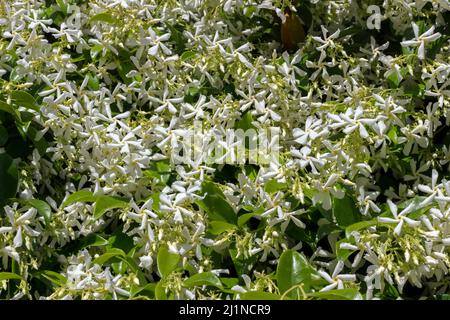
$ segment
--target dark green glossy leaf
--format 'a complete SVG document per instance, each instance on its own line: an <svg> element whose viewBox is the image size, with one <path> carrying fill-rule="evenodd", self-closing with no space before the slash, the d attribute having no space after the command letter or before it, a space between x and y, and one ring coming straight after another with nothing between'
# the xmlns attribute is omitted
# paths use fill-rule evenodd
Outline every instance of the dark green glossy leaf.
<svg viewBox="0 0 450 320"><path fill-rule="evenodd" d="M177 254L171 253L166 246L162 246L159 250L158 252L157 259L157 264L158 270L162 278L166 277L175 270L176 270L180 261L180 256Z"/></svg>
<svg viewBox="0 0 450 320"><path fill-rule="evenodd" d="M44 278L48 280L58 286L63 286L67 283L67 279L62 275L59 273L49 270L44 270L46 271L41 271L36 274L36 277L39 278Z"/></svg>
<svg viewBox="0 0 450 320"><path fill-rule="evenodd" d="M247 274L252 270L258 259L258 255L254 255L250 257L244 257L243 255L237 256L237 250L233 248L230 248L229 251L231 257L237 274L240 276L244 274Z"/></svg>
<svg viewBox="0 0 450 320"><path fill-rule="evenodd" d="M64 0L56 0L57 3L62 12L66 15L68 14L68 7L65 2Z"/></svg>
<svg viewBox="0 0 450 320"><path fill-rule="evenodd" d="M0 100L0 110L8 113L16 117L18 117L18 113L16 111L13 106L10 105L5 102Z"/></svg>
<svg viewBox="0 0 450 320"><path fill-rule="evenodd" d="M360 220L361 215L353 200L346 194L342 199L334 198L333 201L333 214L336 219L337 224L341 227L345 227L355 223Z"/></svg>
<svg viewBox="0 0 450 320"><path fill-rule="evenodd" d="M129 236L123 232L121 228L117 228L113 233L108 239L108 247L111 248L117 248L122 250L127 254L133 249L134 245L133 239Z"/></svg>
<svg viewBox="0 0 450 320"><path fill-rule="evenodd" d="M274 179L270 179L265 185L264 188L266 192L270 193L274 193L276 192L284 189L287 188L287 184L278 182Z"/></svg>
<svg viewBox="0 0 450 320"><path fill-rule="evenodd" d="M62 207L66 207L74 203L79 202L94 202L96 198L92 192L90 191L85 190L81 190L71 194L62 205Z"/></svg>
<svg viewBox="0 0 450 320"><path fill-rule="evenodd" d="M237 217L235 212L231 205L226 201L225 197L222 192L214 183L210 182L205 182L202 191L207 194L204 199L198 202L201 207L206 211L211 221L222 221L227 222L231 224L237 224Z"/></svg>
<svg viewBox="0 0 450 320"><path fill-rule="evenodd" d="M239 284L239 279L237 278L229 278L221 277L220 280L224 287L230 288L234 286Z"/></svg>
<svg viewBox="0 0 450 320"><path fill-rule="evenodd" d="M37 111L39 111L39 108L33 96L28 93L24 91L14 91L11 93L11 97L15 104L23 107Z"/></svg>
<svg viewBox="0 0 450 320"><path fill-rule="evenodd" d="M308 294L308 296L320 299L331 300L358 300L362 299L361 295L357 289L339 289L335 290L331 290L323 292L316 292Z"/></svg>
<svg viewBox="0 0 450 320"><path fill-rule="evenodd" d="M108 240L107 240L100 236L96 234L90 234L82 240L81 245L81 249L89 247L105 246L106 245L109 243Z"/></svg>
<svg viewBox="0 0 450 320"><path fill-rule="evenodd" d="M291 250L286 250L280 257L277 269L277 283L281 293L283 293L289 289L293 286L301 283L303 279L301 275L301 272L304 267L305 263L304 259L300 254L296 252Z"/></svg>
<svg viewBox="0 0 450 320"><path fill-rule="evenodd" d="M166 25L169 29L171 34L170 41L174 42L174 50L177 54L181 54L185 51L186 45L186 40L184 35L183 34L183 26L166 24Z"/></svg>
<svg viewBox="0 0 450 320"><path fill-rule="evenodd" d="M227 231L232 231L230 230L236 229L236 225L231 224L223 221L211 221L209 224L208 232L214 235L218 235Z"/></svg>
<svg viewBox="0 0 450 320"><path fill-rule="evenodd" d="M125 201L120 199L108 196L98 196L96 198L94 212L94 217L97 219L101 218L107 211L114 209L120 208L124 208L128 206L128 202Z"/></svg>
<svg viewBox="0 0 450 320"><path fill-rule="evenodd" d="M3 153L0 156L0 206L3 207L7 200L15 196L17 191L19 180L19 174L17 166L12 157L7 154Z"/></svg>
<svg viewBox="0 0 450 320"><path fill-rule="evenodd" d="M312 267L307 259L301 254L292 250L287 250L280 256L277 268L276 275L277 282L280 293L283 293L297 285L302 284L306 292L313 285L313 276L317 271ZM299 293L296 289L291 291L288 296L295 298L300 298Z"/></svg>
<svg viewBox="0 0 450 320"><path fill-rule="evenodd" d="M22 280L22 277L20 275L10 272L0 272L0 281L12 279L17 280Z"/></svg>
<svg viewBox="0 0 450 320"><path fill-rule="evenodd" d="M219 288L223 287L222 286L220 279L214 274L210 272L203 272L205 273L200 273L196 274L185 280L183 284L188 288L197 287L195 286L200 287L205 285L208 286L213 286Z"/></svg>
<svg viewBox="0 0 450 320"><path fill-rule="evenodd" d="M241 116L241 118L236 124L235 128L238 129L246 130L251 129L255 129L255 126L252 124L253 120L252 114L249 112L247 112Z"/></svg>
<svg viewBox="0 0 450 320"><path fill-rule="evenodd" d="M149 283L148 285L142 286L132 288L131 292L130 292L132 297L141 296L146 296L150 298L154 298L155 297L156 283Z"/></svg>
<svg viewBox="0 0 450 320"><path fill-rule="evenodd" d="M321 240L321 239L337 230L340 230L339 227L332 223L328 223L330 224L324 224L320 226L317 232L317 241Z"/></svg>
<svg viewBox="0 0 450 320"><path fill-rule="evenodd" d="M240 216L239 217L237 223L238 226L240 227L244 225L252 218L259 215L260 214L254 213L247 213Z"/></svg>
<svg viewBox="0 0 450 320"><path fill-rule="evenodd" d="M123 250L116 248L110 248L112 249L108 249L106 253L103 254L94 260L93 263L96 264L102 265L111 259L116 257L120 257L124 258L127 256L126 255L123 251Z"/></svg>

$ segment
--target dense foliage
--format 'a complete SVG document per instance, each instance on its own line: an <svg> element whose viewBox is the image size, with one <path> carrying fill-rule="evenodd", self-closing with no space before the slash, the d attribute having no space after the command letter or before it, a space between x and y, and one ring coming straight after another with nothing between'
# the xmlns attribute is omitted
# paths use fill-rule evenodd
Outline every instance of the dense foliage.
<svg viewBox="0 0 450 320"><path fill-rule="evenodd" d="M92 0L8 0L0 2L0 299L447 299L450 279L450 170L450 4L448 0L323 1L313 0ZM267 165L247 163L209 165L201 161L175 165L170 160L177 134L183 134L198 121L208 130L280 128L280 156ZM369 5L378 5L382 16L380 29L368 28Z"/></svg>

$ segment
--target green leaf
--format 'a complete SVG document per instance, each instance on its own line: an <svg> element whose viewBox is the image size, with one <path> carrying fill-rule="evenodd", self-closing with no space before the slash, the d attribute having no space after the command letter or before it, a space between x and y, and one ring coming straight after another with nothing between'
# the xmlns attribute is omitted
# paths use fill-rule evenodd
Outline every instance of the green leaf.
<svg viewBox="0 0 450 320"><path fill-rule="evenodd" d="M30 127L31 123L30 121L26 122L20 122L16 121L16 127L18 130L24 141L25 139L26 141L27 134L28 136L28 131Z"/></svg>
<svg viewBox="0 0 450 320"><path fill-rule="evenodd" d="M419 96L421 90L419 84L416 82L415 82L413 77L409 76L410 77L407 77L403 83L402 87L403 87L405 94L412 95L410 96L415 97Z"/></svg>
<svg viewBox="0 0 450 320"><path fill-rule="evenodd" d="M265 183L264 190L269 193L274 193L283 189L287 188L287 184L285 183L280 183L274 179L270 179L266 184Z"/></svg>
<svg viewBox="0 0 450 320"><path fill-rule="evenodd" d="M89 89L96 91L99 90L100 86L99 79L95 76L90 74L89 76L88 74L88 85Z"/></svg>
<svg viewBox="0 0 450 320"><path fill-rule="evenodd" d="M396 126L392 126L390 130L388 132L388 134L387 134L390 139L394 144L394 145L398 144L398 143L397 127Z"/></svg>
<svg viewBox="0 0 450 320"><path fill-rule="evenodd" d="M215 195L207 195L201 202L203 203L210 220L214 221L214 220L227 222L232 224L236 224L237 222L236 214L230 204L223 198L219 196Z"/></svg>
<svg viewBox="0 0 450 320"><path fill-rule="evenodd" d="M192 51L186 51L180 56L182 57L180 57L182 61L185 61L191 59L196 56L196 52Z"/></svg>
<svg viewBox="0 0 450 320"><path fill-rule="evenodd" d="M239 284L239 279L237 278L231 278L221 277L220 279L222 283L225 287L230 288L234 286Z"/></svg>
<svg viewBox="0 0 450 320"><path fill-rule="evenodd" d="M285 234L291 238L297 240L297 241L301 241L306 243L312 247L316 247L316 239L317 235L315 231L311 230L311 228L308 228L302 229L297 226L292 222L290 223L289 223L285 231Z"/></svg>
<svg viewBox="0 0 450 320"><path fill-rule="evenodd" d="M211 221L209 224L208 232L214 235L218 235L224 232L236 229L236 225L231 224L223 221Z"/></svg>
<svg viewBox="0 0 450 320"><path fill-rule="evenodd" d="M161 281L157 283L155 289L155 296L156 300L167 300L168 298L165 291L165 288L162 282Z"/></svg>
<svg viewBox="0 0 450 320"><path fill-rule="evenodd" d="M108 241L108 247L111 248L117 248L122 250L127 254L133 249L134 245L133 239L131 237L124 233L122 229L118 228L113 233L109 238Z"/></svg>
<svg viewBox="0 0 450 320"><path fill-rule="evenodd" d="M14 197L17 191L19 180L19 174L17 166L12 157L7 154L3 153L0 156L0 207L1 209L8 199Z"/></svg>
<svg viewBox="0 0 450 320"><path fill-rule="evenodd" d="M159 184L165 185L168 181L169 180L171 171L172 171L169 163L163 160L164 161L159 161L150 166L151 167L143 172L147 177L157 179Z"/></svg>
<svg viewBox="0 0 450 320"><path fill-rule="evenodd" d="M33 120L34 116L34 114L30 112L26 111L20 111L21 118L24 123L29 122L31 122Z"/></svg>
<svg viewBox="0 0 450 320"><path fill-rule="evenodd" d="M387 81L390 86L390 87L394 89L399 87L400 82L401 82L399 77L396 72L393 72L388 76Z"/></svg>
<svg viewBox="0 0 450 320"><path fill-rule="evenodd" d="M283 293L289 289L293 286L301 283L303 279L301 274L304 263L304 257L297 252L290 250L286 250L280 257L277 269L276 275L277 279L277 283L281 293Z"/></svg>
<svg viewBox="0 0 450 320"><path fill-rule="evenodd" d="M26 136L20 131L20 137L19 135L11 136L5 149L7 154L9 154L13 159L19 158L24 159L28 159L28 156L30 156L32 152L32 148L30 145L29 141L26 140Z"/></svg>
<svg viewBox="0 0 450 320"><path fill-rule="evenodd" d="M109 196L98 196L95 201L94 216L97 219L101 218L106 212L112 209L120 208L124 208L128 206L128 202L125 201L120 199Z"/></svg>
<svg viewBox="0 0 450 320"><path fill-rule="evenodd" d="M186 40L183 34L183 31L184 27L179 25L174 26L169 24L165 24L169 29L171 34L170 41L171 41L175 43L174 47L174 51L178 54L183 54L181 53L185 51L186 44Z"/></svg>
<svg viewBox="0 0 450 320"><path fill-rule="evenodd" d="M417 219L421 217L421 216L425 214L432 208L433 208L433 204L429 205L425 207L422 207L417 210L412 211L409 215L408 213L408 217L412 219Z"/></svg>
<svg viewBox="0 0 450 320"><path fill-rule="evenodd" d="M15 104L19 105L32 110L39 111L39 108L33 96L28 93L24 91L14 91L11 93L11 97Z"/></svg>
<svg viewBox="0 0 450 320"><path fill-rule="evenodd" d="M202 191L207 194L203 200L198 201L198 203L207 213L211 221L222 221L227 222L231 224L237 224L237 216L234 210L231 206L225 199L225 197L222 192L214 183L210 182L205 182L203 186Z"/></svg>
<svg viewBox="0 0 450 320"><path fill-rule="evenodd" d="M242 255L238 256L237 257L238 251L234 248L229 248L229 253L232 259L236 273L240 276L244 274L248 274L249 272L254 266L258 259L258 255L253 255L247 258Z"/></svg>
<svg viewBox="0 0 450 320"><path fill-rule="evenodd" d="M131 71L135 69L135 67L133 63L128 59L130 54L131 53L127 53L127 60L120 59L118 62L118 71L119 75L124 83L127 84L129 84L134 80L126 75Z"/></svg>
<svg viewBox="0 0 450 320"><path fill-rule="evenodd" d="M334 198L333 201L333 214L336 219L337 224L341 227L345 227L355 223L359 221L361 215L352 198L346 195L342 199Z"/></svg>
<svg viewBox="0 0 450 320"><path fill-rule="evenodd" d="M134 297L139 295L140 296L144 295L145 296L152 298L154 298L155 297L156 283L150 283L144 286L136 287L135 287L131 289L131 296Z"/></svg>
<svg viewBox="0 0 450 320"><path fill-rule="evenodd" d="M106 252L94 260L92 263L102 265L114 258L119 260L119 262L113 261L111 265L116 272L124 273L126 270L126 265L130 268L132 272L136 274L138 278L140 284L145 284L146 282L145 275L143 274L135 260L133 259L132 254L127 255L123 250L116 248L107 248ZM96 244L101 246L105 244L106 240L100 237L96 239Z"/></svg>
<svg viewBox="0 0 450 320"><path fill-rule="evenodd" d="M321 299L330 300L360 300L362 299L361 295L357 289L339 289L335 290L331 290L323 292L319 292L309 293L308 296Z"/></svg>
<svg viewBox="0 0 450 320"><path fill-rule="evenodd" d="M167 161L163 160L161 161L157 161L155 165L158 173L170 173L171 171L171 167L169 163Z"/></svg>
<svg viewBox="0 0 450 320"><path fill-rule="evenodd" d="M345 229L346 237L349 237L352 232L354 231L358 231L362 229L366 229L372 226L377 225L377 221L375 218L374 220L364 221L358 222L350 225Z"/></svg>
<svg viewBox="0 0 450 320"><path fill-rule="evenodd" d="M14 107L10 105L5 102L0 100L0 110L8 113L16 117L19 117L18 113Z"/></svg>
<svg viewBox="0 0 450 320"><path fill-rule="evenodd" d="M93 247L104 246L108 244L110 242L104 238L96 234L91 234L87 236L82 240L80 250L89 247Z"/></svg>
<svg viewBox="0 0 450 320"><path fill-rule="evenodd" d="M256 179L259 169L255 168L255 166L251 165L245 165L244 168L244 172L247 177L252 181L256 181L254 180Z"/></svg>
<svg viewBox="0 0 450 320"><path fill-rule="evenodd" d="M131 271L137 275L139 282L140 283L144 284L146 283L146 279L145 276L134 259L129 255L124 256L126 257L118 256L118 258L124 262L131 270Z"/></svg>
<svg viewBox="0 0 450 320"><path fill-rule="evenodd" d="M319 241L323 238L329 235L335 231L338 230L340 231L340 228L333 223L328 223L330 224L324 224L319 227L317 231L316 238L317 241Z"/></svg>
<svg viewBox="0 0 450 320"><path fill-rule="evenodd" d="M260 291L251 291L244 293L240 294L240 299L243 300L280 300L282 296L273 293Z"/></svg>
<svg viewBox="0 0 450 320"><path fill-rule="evenodd" d="M160 274L162 278L166 277L175 270L176 270L180 261L180 256L177 254L171 253L166 246L162 246L159 250L158 252L157 259L157 267Z"/></svg>
<svg viewBox="0 0 450 320"><path fill-rule="evenodd" d="M117 208L124 208L128 206L128 202L124 200L114 197L102 195L98 196L94 196L92 192L85 190L80 190L70 195L67 199L63 204L63 207L67 207L67 206L77 202L95 202L94 217L97 219L101 217L109 210Z"/></svg>
<svg viewBox="0 0 450 320"><path fill-rule="evenodd" d="M253 212L251 213L241 214L243 215L239 216L237 223L238 226L241 227L247 223L250 219L258 215L259 214Z"/></svg>
<svg viewBox="0 0 450 320"><path fill-rule="evenodd" d="M17 72L18 68L19 67L16 67L11 70L9 78L11 82L16 82L16 83L20 81L22 77L18 71Z"/></svg>
<svg viewBox="0 0 450 320"><path fill-rule="evenodd" d="M81 190L71 194L63 204L62 207L66 207L74 203L79 202L93 202L97 199L96 198L92 192L85 190Z"/></svg>
<svg viewBox="0 0 450 320"><path fill-rule="evenodd" d="M52 211L50 206L44 201L36 199L31 199L26 201L29 205L37 209L38 214L44 217L46 223L47 225L50 221L51 217L51 213Z"/></svg>
<svg viewBox="0 0 450 320"><path fill-rule="evenodd" d="M46 140L44 136L38 140L36 139L38 132L38 131L35 127L31 126L30 126L28 130L27 135L28 139L33 143L35 147L38 151L41 156L45 155L47 150L49 146L49 144Z"/></svg>
<svg viewBox="0 0 450 320"><path fill-rule="evenodd" d="M42 277L46 279L60 287L65 285L67 283L67 279L62 275L56 272L50 270L46 270L44 271L39 272L35 275L39 278Z"/></svg>
<svg viewBox="0 0 450 320"><path fill-rule="evenodd" d="M4 146L8 140L9 136L8 132L4 126L0 125L0 147Z"/></svg>
<svg viewBox="0 0 450 320"><path fill-rule="evenodd" d="M98 22L103 22L111 24L115 24L117 21L117 19L111 15L112 14L106 12L102 12L90 18L89 22L91 23Z"/></svg>
<svg viewBox="0 0 450 320"><path fill-rule="evenodd" d="M123 250L116 248L110 248L103 254L97 258L93 261L93 264L97 264L102 265L111 259L117 257L125 258L127 256L126 255L123 251Z"/></svg>
<svg viewBox="0 0 450 320"><path fill-rule="evenodd" d="M196 87L191 87L188 89L189 95L194 96L200 93L200 92L202 88Z"/></svg>
<svg viewBox="0 0 450 320"><path fill-rule="evenodd" d="M280 256L277 268L276 275L278 287L282 294L294 286L302 283L306 291L308 291L312 284L312 275L316 273L315 269L310 264L306 258L301 254L292 250L287 250ZM296 289L289 293L289 297L297 298L300 296Z"/></svg>
<svg viewBox="0 0 450 320"><path fill-rule="evenodd" d="M222 286L220 279L214 274L211 272L202 272L204 273L199 273L192 276L184 281L184 286L190 288L198 286L213 286L219 288L223 287Z"/></svg>
<svg viewBox="0 0 450 320"><path fill-rule="evenodd" d="M395 286L396 285L391 285L388 283L387 282L383 293L381 297L381 300L395 300L400 297L400 294Z"/></svg>
<svg viewBox="0 0 450 320"><path fill-rule="evenodd" d="M57 3L62 12L66 15L68 14L68 7L65 2L64 0L56 0Z"/></svg>
<svg viewBox="0 0 450 320"><path fill-rule="evenodd" d="M250 112L246 112L246 113L242 115L240 120L236 123L235 129L241 129L245 131L249 129L255 129L255 126L252 124L253 120L252 114Z"/></svg>
<svg viewBox="0 0 450 320"><path fill-rule="evenodd" d="M10 272L0 272L0 281L12 279L17 280L22 280L22 277L20 275Z"/></svg>

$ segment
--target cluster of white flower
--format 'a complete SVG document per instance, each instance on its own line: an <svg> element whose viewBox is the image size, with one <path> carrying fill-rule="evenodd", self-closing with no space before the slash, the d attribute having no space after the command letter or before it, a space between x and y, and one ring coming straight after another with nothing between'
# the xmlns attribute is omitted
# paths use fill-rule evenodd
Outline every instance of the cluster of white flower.
<svg viewBox="0 0 450 320"><path fill-rule="evenodd" d="M229 0L65 0L55 1L35 0L0 2L0 129L10 127L8 106L17 107L17 130L29 144L27 153L14 153L16 141L11 138L0 152L14 154L19 180L17 194L9 198L0 214L0 297L44 299L213 298L236 298L253 291L288 295L280 284L280 255L289 250L301 252L316 279L302 284L303 299L322 292L355 291L354 299L437 298L450 291L450 210L449 153L450 99L450 3L446 0L369 1L382 5L382 31L367 29L367 4L361 1ZM174 164L169 161L178 144L177 137L185 135L199 122L214 133L236 128L280 128L280 156L266 165L243 164L209 165L204 161L208 154L188 164ZM301 17L307 36L296 51L282 51L279 26L286 20L286 11Z"/></svg>

